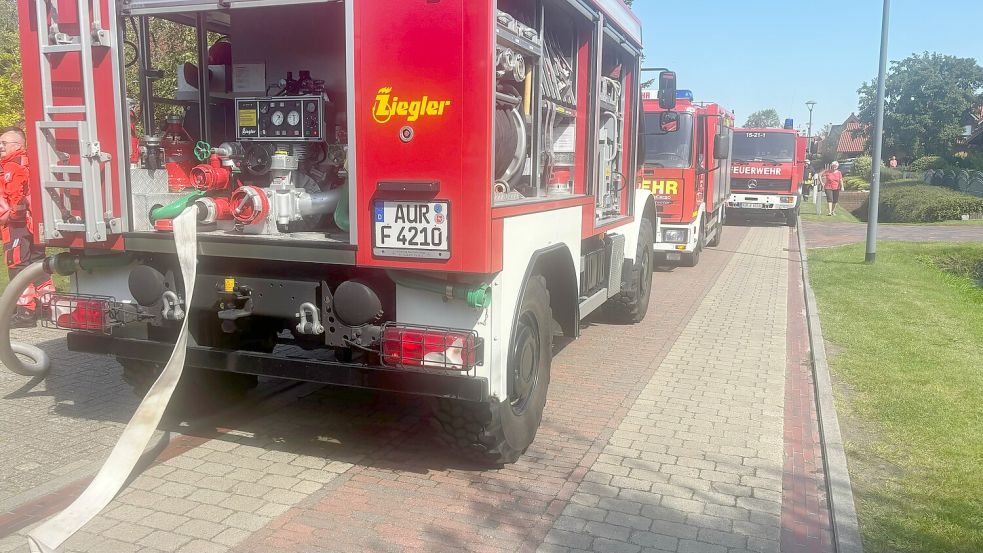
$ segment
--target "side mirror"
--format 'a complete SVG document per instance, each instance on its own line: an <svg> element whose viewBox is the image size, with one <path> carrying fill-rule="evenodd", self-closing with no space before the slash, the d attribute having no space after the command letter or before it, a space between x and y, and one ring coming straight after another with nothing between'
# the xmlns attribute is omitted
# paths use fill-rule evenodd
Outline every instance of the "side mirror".
<svg viewBox="0 0 983 553"><path fill-rule="evenodd" d="M731 146L731 139L729 135L721 134L716 136L713 155L715 160L724 160L730 158Z"/></svg>
<svg viewBox="0 0 983 553"><path fill-rule="evenodd" d="M678 131L679 125L679 114L672 112L661 112L660 119L660 130L664 133L670 133Z"/></svg>
<svg viewBox="0 0 983 553"><path fill-rule="evenodd" d="M665 110L671 110L675 108L676 104L676 76L675 72L669 71L662 71L659 75L659 91L658 95L660 107Z"/></svg>

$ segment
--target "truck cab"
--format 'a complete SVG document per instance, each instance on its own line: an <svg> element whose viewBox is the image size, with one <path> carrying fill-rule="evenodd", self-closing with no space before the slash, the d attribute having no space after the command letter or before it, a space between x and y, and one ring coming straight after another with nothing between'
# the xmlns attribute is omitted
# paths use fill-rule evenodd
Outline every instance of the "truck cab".
<svg viewBox="0 0 983 553"><path fill-rule="evenodd" d="M736 213L768 213L783 217L789 227L796 225L800 208L800 193L806 162L807 138L800 136L791 128L739 128L734 131L733 159L731 193L726 205Z"/></svg>
<svg viewBox="0 0 983 553"><path fill-rule="evenodd" d="M640 155L639 186L652 193L660 218L661 228L654 247L658 261L695 266L704 247L719 245L725 216L725 201L730 190L731 170L731 142L734 120L732 113L716 103L694 102L692 91L678 90L675 108L669 110L661 107L654 92L643 92L642 136Z"/></svg>

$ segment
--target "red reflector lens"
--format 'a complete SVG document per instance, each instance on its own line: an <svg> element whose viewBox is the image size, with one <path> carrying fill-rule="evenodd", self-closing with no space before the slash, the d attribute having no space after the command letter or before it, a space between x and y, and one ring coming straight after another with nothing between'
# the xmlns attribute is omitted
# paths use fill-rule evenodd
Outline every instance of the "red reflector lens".
<svg viewBox="0 0 983 553"><path fill-rule="evenodd" d="M425 367L452 370L469 370L474 367L477 361L476 346L477 340L473 333L460 331L399 326L387 326L384 330L382 340L382 358L385 365L392 366Z"/></svg>
<svg viewBox="0 0 983 553"><path fill-rule="evenodd" d="M66 305L63 298L57 298L52 303L52 313L58 313L56 323L59 328L78 330L104 330L106 303L98 300L75 300ZM66 307L69 309L66 313Z"/></svg>

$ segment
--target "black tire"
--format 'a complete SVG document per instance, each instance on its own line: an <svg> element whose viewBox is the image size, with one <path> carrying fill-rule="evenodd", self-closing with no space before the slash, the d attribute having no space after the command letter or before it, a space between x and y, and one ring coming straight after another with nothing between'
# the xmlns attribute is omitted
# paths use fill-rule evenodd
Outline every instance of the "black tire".
<svg viewBox="0 0 983 553"><path fill-rule="evenodd" d="M549 293L544 276L534 275L527 282L521 298L509 347L508 369L509 395L508 400L489 403L477 403L441 398L435 400L432 422L445 444L484 464L502 465L516 462L534 440L541 422L549 385L553 335L553 320Z"/></svg>
<svg viewBox="0 0 983 553"><path fill-rule="evenodd" d="M713 238L707 242L707 246L712 247L718 247L721 241L724 225L726 210L725 206L721 206L716 225L716 232Z"/></svg>
<svg viewBox="0 0 983 553"><path fill-rule="evenodd" d="M799 207L786 211L786 223L788 227L796 227L799 215Z"/></svg>
<svg viewBox="0 0 983 553"><path fill-rule="evenodd" d="M654 258L653 250L654 238L654 231L651 221L643 217L640 224L635 260L629 273L622 276L622 288L621 292L607 301L605 305L606 315L614 322L622 324L634 324L642 321L646 314L650 303Z"/></svg>

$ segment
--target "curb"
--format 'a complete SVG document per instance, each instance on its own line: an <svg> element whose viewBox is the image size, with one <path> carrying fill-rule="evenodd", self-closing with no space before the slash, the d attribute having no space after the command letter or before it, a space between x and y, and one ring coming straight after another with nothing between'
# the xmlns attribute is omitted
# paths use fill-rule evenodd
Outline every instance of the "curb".
<svg viewBox="0 0 983 553"><path fill-rule="evenodd" d="M802 275L805 294L806 316L815 385L816 404L829 504L834 546L837 553L863 553L852 487L844 447L834 403L832 386L817 304L809 277L806 243L801 219L796 226L799 245Z"/></svg>

